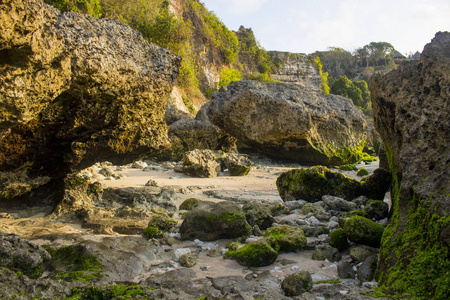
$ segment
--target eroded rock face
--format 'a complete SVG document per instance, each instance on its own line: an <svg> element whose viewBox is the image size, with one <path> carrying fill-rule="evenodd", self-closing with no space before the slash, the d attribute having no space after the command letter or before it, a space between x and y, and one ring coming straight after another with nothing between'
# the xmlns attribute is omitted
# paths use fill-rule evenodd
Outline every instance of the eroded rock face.
<svg viewBox="0 0 450 300"><path fill-rule="evenodd" d="M450 297L449 293L438 288L449 284L447 273L450 266L448 258L450 239L448 234L450 223L450 159L450 107L448 103L450 96L450 32L439 32L431 43L426 45L419 61L409 63L383 76L374 76L370 83L375 125L383 141L390 163L394 179L392 198L394 211L392 221L383 237L379 266L377 275L381 284L389 284L399 293L406 292L412 296L424 296L442 298ZM432 266L432 272L425 282L421 275L431 270L423 266ZM412 286L417 287L408 291L404 288ZM421 287L434 287L421 291Z"/></svg>
<svg viewBox="0 0 450 300"><path fill-rule="evenodd" d="M287 159L306 164L337 165L358 161L358 155L362 150L366 136L367 125L363 118L362 112L353 105L351 100L336 95L324 95L308 91L294 84L274 83L265 83L253 81L231 82L226 91L215 93L212 101L203 106L199 112L199 116L206 116L214 124L236 138L241 142L260 152L276 158Z"/></svg>
<svg viewBox="0 0 450 300"><path fill-rule="evenodd" d="M15 0L0 3L0 171L27 167L34 175L61 177L70 171L82 169L98 161L108 160L120 164L131 161L144 154L151 154L168 145L167 130L164 119L166 101L178 73L180 59L171 52L145 41L140 34L121 22L110 19L97 19L73 12L63 13L41 1Z"/></svg>

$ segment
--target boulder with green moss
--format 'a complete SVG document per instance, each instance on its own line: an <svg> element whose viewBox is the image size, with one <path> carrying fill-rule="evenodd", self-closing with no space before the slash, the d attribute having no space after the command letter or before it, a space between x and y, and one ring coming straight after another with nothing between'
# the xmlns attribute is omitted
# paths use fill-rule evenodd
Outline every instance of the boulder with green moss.
<svg viewBox="0 0 450 300"><path fill-rule="evenodd" d="M268 228L264 236L265 237L274 237L277 241L280 247L280 251L295 251L302 250L306 246L307 240L305 235L302 229L288 225L281 225L274 227Z"/></svg>
<svg viewBox="0 0 450 300"><path fill-rule="evenodd" d="M338 249L326 244L325 245L321 245L317 246L316 247L312 255L312 259L315 260L327 260L331 262L335 262L340 260L341 259L341 255Z"/></svg>
<svg viewBox="0 0 450 300"><path fill-rule="evenodd" d="M369 173L366 169L362 168L360 169L359 169L356 175L362 177L369 175Z"/></svg>
<svg viewBox="0 0 450 300"><path fill-rule="evenodd" d="M384 285L396 294L411 298L434 299L450 299L450 258L450 159L450 112L448 104L450 84L450 32L438 32L431 42L424 47L419 61L412 62L384 75L373 76L370 83L375 126L384 143L389 165L393 175L393 184L391 196L393 209L390 223L384 232L376 277L379 285Z"/></svg>
<svg viewBox="0 0 450 300"><path fill-rule="evenodd" d="M179 207L180 210L190 210L198 203L203 201L197 198L188 198L181 203Z"/></svg>
<svg viewBox="0 0 450 300"><path fill-rule="evenodd" d="M355 164L347 164L339 166L339 170L344 171L356 171L358 170Z"/></svg>
<svg viewBox="0 0 450 300"><path fill-rule="evenodd" d="M333 231L332 231L329 237L329 240L330 246L337 248L339 251L343 251L349 247L349 243L345 231L342 229L337 229Z"/></svg>
<svg viewBox="0 0 450 300"><path fill-rule="evenodd" d="M21 238L17 235L13 234L4 234L0 231L0 266L5 267L17 272L21 272L33 279L40 277L44 270L43 265L48 262L51 258L48 252L36 244Z"/></svg>
<svg viewBox="0 0 450 300"><path fill-rule="evenodd" d="M323 195L330 195L339 197L349 201L359 196L364 195L372 199L383 199L385 194L390 187L390 175L386 170L380 169L375 170L373 175L367 177L364 182L349 178L338 172L331 172L328 168L321 166L316 166L311 168L301 169L293 169L283 173L278 177L276 182L278 191L281 198L285 201L289 201L298 199L302 199L311 202L315 202L320 201Z"/></svg>
<svg viewBox="0 0 450 300"><path fill-rule="evenodd" d="M369 200L364 208L364 210L367 214L368 218L378 220L380 220L388 217L389 210L389 206L386 202L379 200Z"/></svg>
<svg viewBox="0 0 450 300"><path fill-rule="evenodd" d="M211 122L239 140L257 151L276 158L285 159L307 164L336 165L354 163L360 161L367 134L367 125L362 112L353 105L352 101L343 97L332 95L323 95L319 93L309 91L294 84L280 83L265 83L257 81L242 80L233 82L228 85L227 89L214 94L212 100L201 108L198 114L207 116Z"/></svg>
<svg viewBox="0 0 450 300"><path fill-rule="evenodd" d="M254 242L249 243L235 251L227 251L224 256L226 258L233 259L237 261L240 265L247 266L257 267L266 266L272 264L278 258L279 245L274 237L267 237Z"/></svg>
<svg viewBox="0 0 450 300"><path fill-rule="evenodd" d="M247 223L245 215L239 205L229 202L221 202L217 203L202 201L193 208L193 209L186 213L185 218L180 228L181 238L187 240L199 239L201 240L210 241L225 238L234 238L251 235L251 226Z"/></svg>
<svg viewBox="0 0 450 300"><path fill-rule="evenodd" d="M350 218L346 221L344 226L344 230L349 240L356 243L375 247L379 247L383 233L384 227L366 218L358 216L355 216Z"/></svg>
<svg viewBox="0 0 450 300"><path fill-rule="evenodd" d="M231 176L242 176L247 175L250 171L253 164L253 163L248 157L241 155L240 155L233 153L228 153L224 159L224 163L227 169L228 169Z"/></svg>
<svg viewBox="0 0 450 300"><path fill-rule="evenodd" d="M281 286L286 296L298 296L312 289L313 285L312 277L310 273L306 271L301 271L289 275L283 280Z"/></svg>

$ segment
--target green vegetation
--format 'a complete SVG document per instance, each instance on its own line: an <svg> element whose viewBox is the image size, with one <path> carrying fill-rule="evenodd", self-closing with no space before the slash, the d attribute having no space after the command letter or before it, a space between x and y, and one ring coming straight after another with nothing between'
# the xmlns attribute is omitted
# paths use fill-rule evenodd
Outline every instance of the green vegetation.
<svg viewBox="0 0 450 300"><path fill-rule="evenodd" d="M50 4L63 11L71 11L87 13L94 17L100 18L102 15L102 9L99 0L44 0L44 2Z"/></svg>
<svg viewBox="0 0 450 300"><path fill-rule="evenodd" d="M341 170L346 171L356 171L358 170L355 164L348 164L344 165L342 165L338 168Z"/></svg>
<svg viewBox="0 0 450 300"><path fill-rule="evenodd" d="M87 254L85 249L81 246L67 246L56 249L53 249L47 246L43 246L51 256L51 266L56 270L56 279L61 279L69 281L83 281L87 282L102 278L100 271L102 266L95 256L90 254Z"/></svg>
<svg viewBox="0 0 450 300"><path fill-rule="evenodd" d="M356 175L358 176L362 176L361 177L369 175L369 172L365 169L363 168L359 170Z"/></svg>
<svg viewBox="0 0 450 300"><path fill-rule="evenodd" d="M370 92L367 83L364 81L358 81L356 80L352 81L343 75L336 79L330 76L330 94L340 95L347 98L351 99L355 105L362 110L367 109L370 105Z"/></svg>
<svg viewBox="0 0 450 300"><path fill-rule="evenodd" d="M163 232L156 226L150 226L145 229L144 229L143 233L144 237L148 238L149 239L158 239L163 237Z"/></svg>
<svg viewBox="0 0 450 300"><path fill-rule="evenodd" d="M140 286L135 285L131 285L127 286L123 284L118 284L116 285L110 285L107 289L103 289L96 287L92 287L92 286L81 289L79 288L73 288L71 297L66 298L66 300L75 300L90 299L95 300L132 299L148 299L145 292L141 288Z"/></svg>
<svg viewBox="0 0 450 300"><path fill-rule="evenodd" d="M179 210L191 210L193 207L195 205L200 202L201 202L201 200L197 198L188 198L181 203L179 207Z"/></svg>
<svg viewBox="0 0 450 300"><path fill-rule="evenodd" d="M357 243L374 247L379 247L383 233L384 229L382 226L366 218L359 216L353 216L346 221L344 226L344 230L347 237L350 241Z"/></svg>
<svg viewBox="0 0 450 300"><path fill-rule="evenodd" d="M320 280L313 283L315 284L337 284L341 283L340 279L332 279L330 280Z"/></svg>
<svg viewBox="0 0 450 300"><path fill-rule="evenodd" d="M242 75L238 70L231 68L225 68L220 71L220 75L219 84L218 82L219 87L226 86L228 86L231 82L236 81L238 81L242 79Z"/></svg>
<svg viewBox="0 0 450 300"><path fill-rule="evenodd" d="M246 266L252 266L257 267L270 265L275 261L278 256L279 246L277 242L274 237L269 237L253 242L249 243L235 251L227 251L223 258L234 259L240 264Z"/></svg>
<svg viewBox="0 0 450 300"><path fill-rule="evenodd" d="M303 249L306 245L307 242L306 237L302 229L287 225L282 225L274 227L268 228L264 236L265 238L270 237L274 237L279 244L280 250L285 251L295 251Z"/></svg>
<svg viewBox="0 0 450 300"><path fill-rule="evenodd" d="M393 189L392 193L393 213L390 223L384 231L380 254L380 258L376 275L381 290L399 295L405 298L420 299L450 299L450 278L449 274L450 266L450 251L448 246L439 238L442 231L450 226L450 216L440 216L434 212L438 208L431 205L432 195L423 200L414 193L407 201L408 213L402 216L400 206L400 190L401 182L396 170L391 149L387 148L387 155L393 179Z"/></svg>
<svg viewBox="0 0 450 300"><path fill-rule="evenodd" d="M323 64L319 56L315 56L314 58L314 62L316 65L321 79L322 93L325 94L330 94L330 88L328 82L328 73L323 71Z"/></svg>
<svg viewBox="0 0 450 300"><path fill-rule="evenodd" d="M330 234L329 238L329 242L330 246L337 248L340 251L342 251L348 248L349 246L348 240L344 230L342 229L336 229Z"/></svg>

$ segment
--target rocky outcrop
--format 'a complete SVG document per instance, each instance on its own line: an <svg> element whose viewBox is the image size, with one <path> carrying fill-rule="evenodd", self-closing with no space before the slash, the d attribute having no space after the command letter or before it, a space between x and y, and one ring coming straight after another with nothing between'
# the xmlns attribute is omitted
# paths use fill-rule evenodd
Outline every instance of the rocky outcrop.
<svg viewBox="0 0 450 300"><path fill-rule="evenodd" d="M379 283L387 285L397 293L405 293L409 296L446 299L450 296L448 288L450 280L447 274L450 267L450 262L448 258L450 241L450 107L447 102L450 97L450 32L439 32L430 44L426 45L419 61L408 63L385 75L373 76L370 84L375 125L384 143L394 179L394 185L392 194L393 210L392 220L383 236L382 246L377 274Z"/></svg>
<svg viewBox="0 0 450 300"><path fill-rule="evenodd" d="M225 91L214 94L212 101L204 105L199 113L203 120L207 117L212 123L250 147L262 153L281 159L287 159L306 164L339 165L358 161L365 142L367 125L364 120L362 112L355 107L350 100L339 96L321 94L307 91L293 84L275 83L265 83L253 81L240 81L231 83Z"/></svg>
<svg viewBox="0 0 450 300"><path fill-rule="evenodd" d="M271 59L277 67L277 69L272 76L274 80L286 83L290 83L298 85L309 91L321 92L322 88L321 79L319 71L314 63L312 58L304 54L286 52L274 51L268 51Z"/></svg>
<svg viewBox="0 0 450 300"><path fill-rule="evenodd" d="M72 12L63 13L39 0L15 0L0 3L0 170L25 169L34 177L38 176L61 177L70 171L82 169L98 161L106 160L121 164L131 161L142 155L154 153L168 144L164 114L167 98L178 75L180 59L171 52L145 41L140 34L121 22L110 19L98 19Z"/></svg>

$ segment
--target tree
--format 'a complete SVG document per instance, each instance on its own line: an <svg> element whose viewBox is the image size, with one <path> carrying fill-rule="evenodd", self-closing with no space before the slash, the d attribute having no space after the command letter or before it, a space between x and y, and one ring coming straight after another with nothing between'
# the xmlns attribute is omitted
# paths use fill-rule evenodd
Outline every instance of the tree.
<svg viewBox="0 0 450 300"><path fill-rule="evenodd" d="M351 99L356 106L362 109L367 109L370 101L370 92L367 83L364 81L353 81L349 80L346 76L341 76L337 79L331 79L330 82L331 94L340 95L347 98Z"/></svg>

